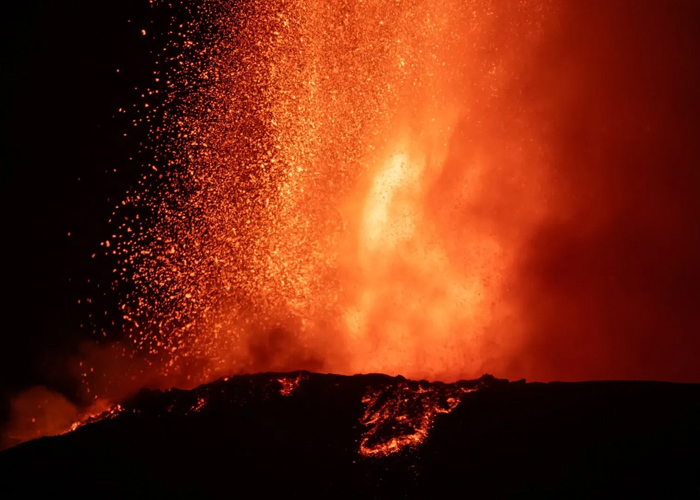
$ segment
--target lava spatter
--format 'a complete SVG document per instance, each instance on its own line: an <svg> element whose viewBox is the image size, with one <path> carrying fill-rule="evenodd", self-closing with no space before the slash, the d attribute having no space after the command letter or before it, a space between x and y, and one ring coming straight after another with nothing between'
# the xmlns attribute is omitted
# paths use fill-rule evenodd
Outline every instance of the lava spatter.
<svg viewBox="0 0 700 500"><path fill-rule="evenodd" d="M316 0L210 1L189 9L188 23L173 20L170 44L154 77L161 86L161 105L149 108L154 161L140 185L128 194L123 210L137 215L125 218L109 247L120 260L115 287L122 292L122 324L135 349L170 383L195 385L230 373L308 369L347 373L380 372L446 380L478 375L490 349L516 349L518 340L497 328L512 311L501 294L519 244L544 210L538 191L545 178L537 127L528 122L527 107L516 103L510 89L555 12L547 0L530 0L507 5L493 1L381 0L322 2ZM518 205L517 218L506 209L509 203Z"/></svg>

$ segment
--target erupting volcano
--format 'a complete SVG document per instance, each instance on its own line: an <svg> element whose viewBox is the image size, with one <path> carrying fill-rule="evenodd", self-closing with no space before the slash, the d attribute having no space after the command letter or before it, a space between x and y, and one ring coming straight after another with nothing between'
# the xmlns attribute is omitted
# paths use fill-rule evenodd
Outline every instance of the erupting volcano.
<svg viewBox="0 0 700 500"><path fill-rule="evenodd" d="M690 89L700 77L688 64L700 43L684 31L682 2L667 10L648 6L635 12L615 2L599 8L549 0L216 0L149 1L154 22L133 23L135 36L148 41L153 65L135 88L135 102L117 108L124 138L135 135L141 169L136 180L111 206L107 234L90 253L111 275L76 302L90 312L81 325L96 336L66 362L79 380L76 395L37 386L13 397L5 447L45 435L62 435L52 442L80 456L90 435L107 448L118 435L130 444L115 446L126 460L113 474L138 475L141 466L158 469L158 481L133 479L154 495L177 486L217 496L223 486L215 481L200 491L203 470L192 469L192 481L180 479L166 449L179 446L194 453L200 430L207 449L241 445L235 453L241 482L245 453L251 453L250 473L265 467L261 458L281 447L280 458L270 469L286 477L285 465L297 471L296 491L310 487L294 458L326 471L329 479L313 491L334 495L333 485L351 485L347 497L427 497L437 481L455 482L448 471L467 466L476 491L489 492L487 482L499 476L458 453L470 446L495 460L488 440L526 457L509 439L531 444L537 434L545 445L524 472L498 462L518 484L494 489L500 495L544 490L532 467L558 467L551 459L564 428L580 425L590 437L600 430L623 466L609 483L619 486L640 471L664 470L645 484L651 488L674 476L681 492L700 486L687 475L698 464L678 458L663 468L658 454L689 450L699 440L697 386L524 384L482 375L535 380L660 379L676 382L700 382L694 355L700 321L692 311L700 277L698 211L690 181L700 180L692 165L700 150L690 144L698 125L681 121L700 101ZM586 461L606 445L576 438L566 455L585 472L609 474ZM55 453L39 440L4 454L20 464ZM148 448L135 435L159 447L158 459L132 462L131 450ZM653 422L640 463L628 447ZM553 471L553 492L566 494L570 469ZM606 424L595 420L607 411L618 412ZM623 414L638 435L622 432ZM300 429L308 444L289 436ZM641 34L652 33L642 51ZM664 404L670 414L649 407ZM227 418L241 428L229 431Z"/></svg>
<svg viewBox="0 0 700 500"><path fill-rule="evenodd" d="M117 283L126 289L120 309L133 346L153 358L164 378L188 376L198 382L238 372L309 369L348 374L378 372L445 380L472 377L501 366L519 344L516 305L504 295L518 248L549 209L543 194L547 181L546 152L534 111L518 100L518 78L527 78L527 61L557 14L549 2L539 0L509 4L487 1L398 1L328 2L281 1L205 2L192 25L173 29L173 45L179 48L174 74L155 72L154 81L167 80L166 108L153 106L151 132L156 159L151 172L113 215L121 231L103 245L119 258Z"/></svg>

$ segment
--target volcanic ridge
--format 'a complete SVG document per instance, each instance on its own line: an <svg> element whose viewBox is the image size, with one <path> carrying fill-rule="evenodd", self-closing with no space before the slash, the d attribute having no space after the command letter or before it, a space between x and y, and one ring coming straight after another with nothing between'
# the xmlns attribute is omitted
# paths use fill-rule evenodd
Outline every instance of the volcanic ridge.
<svg viewBox="0 0 700 500"><path fill-rule="evenodd" d="M109 497L270 498L281 495L293 498L438 498L460 492L469 496L496 498L530 495L560 497L653 495L686 498L700 492L700 385L645 382L528 383L507 381L486 375L479 379L448 384L375 374L348 376L297 372L247 375L224 378L191 390L141 391L135 397L83 423L67 434L35 440L0 453L0 469L5 491L24 496L65 494L74 497Z"/></svg>

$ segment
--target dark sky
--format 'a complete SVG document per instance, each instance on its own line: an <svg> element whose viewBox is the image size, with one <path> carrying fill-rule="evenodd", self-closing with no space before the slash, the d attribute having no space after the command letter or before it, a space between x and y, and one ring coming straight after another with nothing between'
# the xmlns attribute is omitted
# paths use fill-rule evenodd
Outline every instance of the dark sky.
<svg viewBox="0 0 700 500"><path fill-rule="evenodd" d="M529 320L530 340L525 353L513 368L538 366L542 378L651 378L700 382L700 221L700 30L698 1L591 1L579 0L566 8L560 30L544 46L531 93L543 102L542 116L550 123L549 137L559 181L556 194L567 210L538 230L522 260L517 278ZM111 230L105 223L114 205L139 176L139 142L145 140L145 130L131 128L130 118L116 113L134 103L156 60L149 52L163 43L140 33L159 21L145 0L23 1L2 7L4 93L0 185L2 287L0 355L0 401L20 388L39 383L70 391L71 383L63 372L64 360L92 335L86 315L98 316L114 306L114 297L101 299L95 284L107 285L110 268L104 260L90 258ZM90 309L76 303L87 295L96 298Z"/></svg>
<svg viewBox="0 0 700 500"><path fill-rule="evenodd" d="M75 354L78 344L92 337L89 314L95 318L114 305L114 297L101 298L110 270L104 260L90 258L111 230L106 223L115 204L138 176L139 142L145 139L145 130L134 129L128 117L117 113L118 108L129 108L137 99L141 84L153 70L152 39L140 35L154 18L146 1L102 0L97 2L84 0L62 2L29 0L2 6L4 101L2 108L2 138L0 188L2 286L0 356L0 402L17 389L42 382L67 390L72 382L65 379L65 358ZM94 298L89 310L84 297Z"/></svg>

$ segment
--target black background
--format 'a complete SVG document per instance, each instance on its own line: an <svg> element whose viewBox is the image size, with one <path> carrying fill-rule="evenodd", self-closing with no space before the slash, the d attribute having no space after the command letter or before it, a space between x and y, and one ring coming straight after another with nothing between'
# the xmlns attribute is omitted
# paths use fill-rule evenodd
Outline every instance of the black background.
<svg viewBox="0 0 700 500"><path fill-rule="evenodd" d="M130 123L136 115L131 111L154 68L156 42L149 30L158 19L148 2L115 0L58 2L33 0L7 3L2 9L4 99L2 109L2 160L0 196L2 282L0 357L0 399L4 404L10 394L29 385L44 384L69 392L75 382L66 377L66 359L77 354L79 343L95 339L94 327L109 327L104 311L113 311L117 298L108 292L111 268L98 244L110 235L109 215L140 176L140 144L146 140L146 130ZM117 113L120 107L130 112Z"/></svg>

